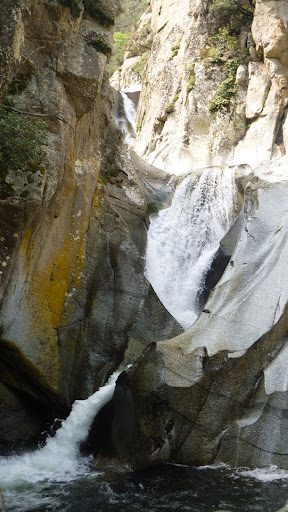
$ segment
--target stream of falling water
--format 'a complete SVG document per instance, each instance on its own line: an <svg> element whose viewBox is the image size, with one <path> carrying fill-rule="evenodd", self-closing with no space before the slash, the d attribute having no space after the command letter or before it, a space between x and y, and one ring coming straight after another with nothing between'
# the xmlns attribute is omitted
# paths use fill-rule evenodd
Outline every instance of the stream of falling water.
<svg viewBox="0 0 288 512"><path fill-rule="evenodd" d="M205 276L219 247L219 243L230 227L235 219L235 184L234 173L231 168L214 167L204 169L189 175L178 185L170 207L162 210L156 215L151 216L148 234L146 261L146 273L147 277L161 301L167 309L185 329L192 325L200 312L198 298L204 286Z"/></svg>
<svg viewBox="0 0 288 512"><path fill-rule="evenodd" d="M79 455L79 444L86 438L93 419L98 412L112 397L115 387L115 383L119 373L115 372L110 378L107 384L100 389L86 400L78 400L74 402L72 410L68 418L63 422L61 427L53 438L48 438L45 446L35 451L9 457L0 457L0 484L6 500L8 496L15 503L13 510L30 510L23 507L24 503L18 508L16 496L20 492L20 498L22 503L24 490L28 489L31 510L33 510L33 501L37 501L37 495L36 498L30 488L40 483L57 482L69 482L89 473L89 459Z"/></svg>
<svg viewBox="0 0 288 512"><path fill-rule="evenodd" d="M123 90L119 92L121 100L119 104L118 113L117 112L116 122L123 134L123 142L129 146L133 146L136 138L136 126L135 122L136 118L136 110L135 106L133 102L127 95Z"/></svg>

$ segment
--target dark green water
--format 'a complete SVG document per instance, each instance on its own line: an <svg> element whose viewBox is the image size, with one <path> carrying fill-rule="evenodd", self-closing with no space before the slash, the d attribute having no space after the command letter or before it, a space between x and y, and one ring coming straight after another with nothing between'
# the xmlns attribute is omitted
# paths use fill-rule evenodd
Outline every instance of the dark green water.
<svg viewBox="0 0 288 512"><path fill-rule="evenodd" d="M131 472L127 470L110 467L99 473L100 469L92 470L81 478L70 481L38 483L5 492L6 512L51 512L103 512L180 511L198 512L227 511L250 512L276 512L288 499L288 474L283 472L283 478L270 481L260 481L252 476L243 476L240 470L232 470L226 467L192 468L168 464L156 467L148 471L142 472ZM263 478L269 480L273 476L267 471Z"/></svg>

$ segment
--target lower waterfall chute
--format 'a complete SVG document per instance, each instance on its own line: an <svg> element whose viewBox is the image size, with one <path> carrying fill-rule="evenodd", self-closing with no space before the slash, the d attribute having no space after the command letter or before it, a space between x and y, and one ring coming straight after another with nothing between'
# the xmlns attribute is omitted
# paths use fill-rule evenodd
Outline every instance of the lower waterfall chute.
<svg viewBox="0 0 288 512"><path fill-rule="evenodd" d="M53 438L48 438L45 446L33 452L7 457L0 457L0 486L3 491L10 488L15 488L43 481L68 481L77 477L87 469L87 459L79 457L79 445L86 437L94 417L99 411L113 396L116 381L119 373L115 372L110 378L107 384L103 386L86 400L79 400L75 401L71 412Z"/></svg>

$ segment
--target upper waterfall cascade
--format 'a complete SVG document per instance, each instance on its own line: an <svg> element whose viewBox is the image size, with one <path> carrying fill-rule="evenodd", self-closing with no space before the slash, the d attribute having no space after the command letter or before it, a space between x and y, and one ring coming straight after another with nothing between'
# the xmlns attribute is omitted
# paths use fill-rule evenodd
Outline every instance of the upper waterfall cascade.
<svg viewBox="0 0 288 512"><path fill-rule="evenodd" d="M146 261L146 275L158 296L166 308L186 330L195 322L200 311L198 298L204 286L205 276L210 267L221 240L231 226L236 216L235 183L234 172L231 168L211 167L186 176L177 188L170 207L162 210L157 215L152 216L148 233Z"/></svg>
<svg viewBox="0 0 288 512"><path fill-rule="evenodd" d="M136 126L135 122L136 116L136 110L134 102L130 99L124 91L120 91L120 100L118 106L118 110L116 118L116 122L123 134L124 143L130 146L134 145L136 137Z"/></svg>

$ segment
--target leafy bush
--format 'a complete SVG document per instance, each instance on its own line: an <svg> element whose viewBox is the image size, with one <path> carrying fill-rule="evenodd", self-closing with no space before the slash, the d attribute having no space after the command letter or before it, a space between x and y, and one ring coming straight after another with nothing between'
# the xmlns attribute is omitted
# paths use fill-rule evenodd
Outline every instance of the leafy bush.
<svg viewBox="0 0 288 512"><path fill-rule="evenodd" d="M167 105L166 105L165 109L165 113L168 114L174 112L176 103L179 98L179 95L181 91L181 86L178 86L176 93L172 99L172 102Z"/></svg>
<svg viewBox="0 0 288 512"><path fill-rule="evenodd" d="M212 64L220 65L224 69L226 69L226 76L225 78L218 88L214 97L209 103L209 110L212 114L228 108L230 104L230 99L237 94L237 90L236 75L238 66L245 61L249 50L241 48L239 35L237 35L231 27L222 27L208 39L209 44L211 44L210 48L205 52L206 62Z"/></svg>
<svg viewBox="0 0 288 512"><path fill-rule="evenodd" d="M148 52L144 52L139 59L136 64L132 66L132 70L139 74L141 76L143 76L145 71L145 66L147 62L149 55L149 53Z"/></svg>
<svg viewBox="0 0 288 512"><path fill-rule="evenodd" d="M0 175L3 180L8 171L15 171L20 170L26 172L30 172L34 173L38 171L44 172L44 166L46 159L46 152L44 146L47 142L47 135L45 122L28 118L27 116L1 108L0 111Z"/></svg>
<svg viewBox="0 0 288 512"><path fill-rule="evenodd" d="M100 172L100 176L104 184L108 184L106 183L109 182L113 181L113 178L117 177L119 173L119 169L116 167L115 162L113 156L108 156L103 164Z"/></svg>
<svg viewBox="0 0 288 512"><path fill-rule="evenodd" d="M130 35L131 34L127 34L120 32L114 32L114 43L112 53L112 55L106 67L107 72L108 71L109 75L112 75L115 70L121 66L124 60L124 53L125 45L129 39Z"/></svg>
<svg viewBox="0 0 288 512"><path fill-rule="evenodd" d="M91 46L97 50L99 52L107 56L110 56L112 51L110 47L104 40L100 39L94 39L90 41L89 42L89 46Z"/></svg>
<svg viewBox="0 0 288 512"><path fill-rule="evenodd" d="M129 45L130 36L133 31L133 27L147 8L147 0L121 0L121 6L120 13L115 22L114 45L111 58L106 69L111 76L114 71L122 65L124 60L124 53L127 49L130 53L130 57L132 56L131 47L134 43L132 39ZM143 52L143 42L146 49L150 49L151 45L148 47L148 43L146 42L147 34L140 34L141 42L141 47L139 53L139 44L136 45L134 56Z"/></svg>
<svg viewBox="0 0 288 512"><path fill-rule="evenodd" d="M147 8L147 0L121 0L121 12L115 23L115 30L124 33L130 33L133 26L140 18Z"/></svg>
<svg viewBox="0 0 288 512"><path fill-rule="evenodd" d="M176 57L179 51L181 43L181 38L172 48L172 53L169 59L170 60L171 60L175 57Z"/></svg>
<svg viewBox="0 0 288 512"><path fill-rule="evenodd" d="M232 27L236 32L240 33L241 27L247 24L251 24L253 16L253 7L247 9L241 6L237 0L212 0L212 2L209 2L209 10L207 20L211 30L215 32L220 28L227 27Z"/></svg>
<svg viewBox="0 0 288 512"><path fill-rule="evenodd" d="M60 0L61 3L66 6L70 8L70 13L71 11L72 16L77 18L80 16L81 10L80 8L77 0Z"/></svg>
<svg viewBox="0 0 288 512"><path fill-rule="evenodd" d="M231 98L237 94L237 89L236 76L237 68L241 61L237 60L233 60L228 63L226 79L221 83L216 92L214 99L210 101L209 106L209 111L212 113L225 109L229 106Z"/></svg>

